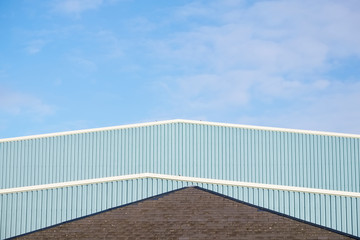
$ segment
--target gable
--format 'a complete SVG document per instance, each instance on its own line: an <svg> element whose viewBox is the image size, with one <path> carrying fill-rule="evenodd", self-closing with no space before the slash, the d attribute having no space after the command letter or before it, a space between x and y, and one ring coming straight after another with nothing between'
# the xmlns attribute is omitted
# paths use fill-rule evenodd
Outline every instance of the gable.
<svg viewBox="0 0 360 240"><path fill-rule="evenodd" d="M360 235L360 216L353 213L360 209L360 167L360 137L356 135L245 126L234 124L209 123L197 121L178 120L123 126L0 140L0 205L1 209L0 238L10 237L76 218L186 186L197 185L225 195L317 224L358 236ZM213 183L182 181L175 179L154 179L128 180L75 186L73 183L95 179L116 177L121 178L128 175L145 173L162 174L187 178L214 179ZM290 188L320 189L331 193L336 191L349 192L350 195L323 194L318 192L290 191ZM61 186L55 189L30 190L44 184L53 184ZM242 186L222 185L221 181L232 181L250 183ZM281 189L266 189L260 184L268 184L286 186ZM28 190L20 192L7 192L7 190L24 186ZM68 188L63 184L71 182Z"/></svg>
<svg viewBox="0 0 360 240"><path fill-rule="evenodd" d="M228 198L210 191L196 187L189 187L163 194L141 201L88 216L21 236L16 239L51 239L55 238L66 239L144 239L256 239L262 238L267 239L315 239L350 239L350 237L286 216L277 214L271 211Z"/></svg>

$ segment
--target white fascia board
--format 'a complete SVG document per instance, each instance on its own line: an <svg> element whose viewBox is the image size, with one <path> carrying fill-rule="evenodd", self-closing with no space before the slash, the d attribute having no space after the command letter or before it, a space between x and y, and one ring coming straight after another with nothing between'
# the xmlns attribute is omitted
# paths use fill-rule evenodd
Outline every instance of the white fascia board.
<svg viewBox="0 0 360 240"><path fill-rule="evenodd" d="M180 120L175 120L173 121L178 121L184 123L198 124L214 126L226 127L237 128L249 129L258 130L272 131L283 132L295 133L308 134L319 135L332 136L343 137L360 138L360 135L356 134L337 133L333 132L318 131L308 130L290 129L286 128L268 127L259 126L245 125L240 124L220 123L214 122L200 121L188 120L184 120L178 119Z"/></svg>
<svg viewBox="0 0 360 240"><path fill-rule="evenodd" d="M19 137L9 138L0 139L0 143L5 142L25 140L41 138L60 136L77 134L104 131L123 129L152 126L166 124L177 123L200 124L201 125L215 126L237 128L259 130L272 131L293 133L308 134L330 136L339 137L360 138L360 135L356 134L337 133L329 132L306 130L290 129L286 128L268 127L256 126L237 124L222 123L202 121L190 120L176 119L174 120L168 120L152 122L144 123L132 124L124 125L109 127L97 128L81 130L70 131L54 133L35 135Z"/></svg>
<svg viewBox="0 0 360 240"><path fill-rule="evenodd" d="M191 177L171 175L160 174L150 173L143 173L139 174L135 174L102 178L83 180L50 184L29 186L23 187L4 189L0 189L0 194L8 194L20 192L33 191L76 186L83 185L104 183L109 182L148 178L188 182L199 183L222 185L241 187L255 188L264 189L285 191L298 192L317 194L333 195L338 196L349 197L353 197L360 198L360 193L356 192L351 192L332 190L310 188L298 187L279 185L245 182L225 180L202 178Z"/></svg>
<svg viewBox="0 0 360 240"><path fill-rule="evenodd" d="M88 129L71 131L59 132L55 133L43 134L26 136L20 137L8 138L0 139L0 142L18 141L23 140L33 139L51 137L70 135L78 134L95 132L122 129L151 126L165 124L176 122L176 120L164 120L166 121L161 121L145 123L131 124L117 126L98 128Z"/></svg>
<svg viewBox="0 0 360 240"><path fill-rule="evenodd" d="M5 194L21 192L32 191L51 189L67 187L70 187L83 185L96 184L110 182L128 180L136 179L145 178L149 176L145 173L146 174L135 174L119 176L110 177L102 178L91 179L75 181L64 182L56 183L49 184L37 185L22 187L4 189L0 189L0 194Z"/></svg>

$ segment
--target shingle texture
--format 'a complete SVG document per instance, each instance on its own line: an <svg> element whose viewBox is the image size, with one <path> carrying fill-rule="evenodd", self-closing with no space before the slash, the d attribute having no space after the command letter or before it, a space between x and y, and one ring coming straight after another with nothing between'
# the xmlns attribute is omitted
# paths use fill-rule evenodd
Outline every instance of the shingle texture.
<svg viewBox="0 0 360 240"><path fill-rule="evenodd" d="M69 222L19 237L19 239L179 239L183 240L188 239L351 239L351 238L311 225L263 210L195 187L190 187L146 200Z"/></svg>

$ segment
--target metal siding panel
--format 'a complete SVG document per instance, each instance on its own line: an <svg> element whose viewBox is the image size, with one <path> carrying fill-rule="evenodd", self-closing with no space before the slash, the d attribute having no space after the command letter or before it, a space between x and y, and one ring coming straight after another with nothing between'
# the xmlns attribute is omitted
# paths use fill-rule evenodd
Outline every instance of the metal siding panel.
<svg viewBox="0 0 360 240"><path fill-rule="evenodd" d="M0 188L7 188L50 183L147 172L264 183L360 192L360 139L334 136L325 136L296 133L181 123L171 123L171 124L85 133L8 142L0 142ZM338 229L344 229L348 232L358 234L359 218L356 214L359 210L359 199L343 200L339 197L317 197L307 194L291 194L288 200L285 193L276 191L247 189L237 193L243 200L258 204L263 204L277 210L308 220ZM80 197L85 207L81 210L81 206L68 208L66 212L58 212L53 209L56 204L62 204L57 196L59 190L50 190L38 200L33 193L24 194L29 200L29 204L39 204L46 201L52 201L55 205L45 204L44 217L41 223L29 221L33 216L26 210L23 201L19 212L24 212L23 219L28 223L12 229L6 227L5 232L27 231L34 226L61 220L65 216L82 214L87 208L93 212L106 202L106 207L110 204L109 200L104 200L101 187L97 186L83 193L83 187L73 188L66 193L65 202L71 202L74 197ZM186 183L176 183L169 181L167 188L160 184L141 185L139 192L131 192L133 183L122 188L123 194L129 196L127 200L147 196L162 189L182 186ZM1 197L2 208L11 209L14 203L7 195ZM228 191L232 194L228 187L209 186L217 191ZM314 208L320 203L327 208ZM6 215L2 214L2 227ZM10 222L13 223L13 216L9 216ZM50 211L52 217L47 217ZM113 196L114 192L108 192ZM19 216L18 211L15 216Z"/></svg>

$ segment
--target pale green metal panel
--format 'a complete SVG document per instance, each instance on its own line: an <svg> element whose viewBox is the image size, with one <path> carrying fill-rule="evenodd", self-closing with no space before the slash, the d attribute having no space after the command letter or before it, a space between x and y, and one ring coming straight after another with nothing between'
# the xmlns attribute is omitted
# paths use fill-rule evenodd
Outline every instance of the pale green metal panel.
<svg viewBox="0 0 360 240"><path fill-rule="evenodd" d="M86 133L71 135L0 143L1 171L1 177L0 188L7 188L111 176L147 172L243 181L329 189L360 192L360 186L360 138L355 138L315 135L274 131L257 130L183 123L170 124Z"/></svg>
<svg viewBox="0 0 360 240"><path fill-rule="evenodd" d="M1 216L0 221L0 240L39 229L86 215L146 198L158 194L177 189L186 186L199 186L241 200L285 214L351 234L359 237L360 221L359 217L360 199L354 198L284 191L270 190L196 183L154 179L140 179L118 182L114 182L46 190L0 195Z"/></svg>
<svg viewBox="0 0 360 240"><path fill-rule="evenodd" d="M183 123L172 123L170 124L102 131L8 142L0 142L0 188L7 188L61 182L148 172L196 177L200 177L316 188L360 192L360 138L317 135L228 127ZM355 225L359 230L359 206L358 201L339 198L324 200L326 211L314 214L321 209L314 206L323 200L313 197L291 195L296 205L290 206L283 193L269 197L277 198L276 203L281 211L292 209L296 217L314 222L320 222L352 234ZM258 199L253 189L242 193L242 200L251 201ZM2 199L1 219L4 221L3 207L10 203ZM56 202L57 198L51 195L47 200ZM147 188L139 188L139 193L147 192ZM307 211L295 210L304 205ZM333 217L345 213L339 218ZM78 193L74 190L70 195Z"/></svg>
<svg viewBox="0 0 360 240"><path fill-rule="evenodd" d="M141 179L118 182L113 182L54 189L6 194L0 195L1 218L0 219L0 239L4 239L28 232L43 228L54 224L66 221L110 208L132 202L164 192L182 187L188 183L171 181L147 179Z"/></svg>

